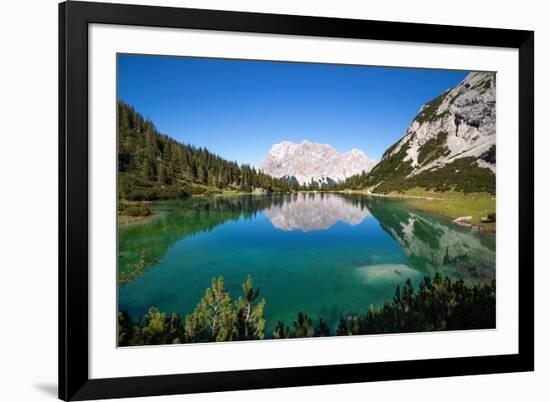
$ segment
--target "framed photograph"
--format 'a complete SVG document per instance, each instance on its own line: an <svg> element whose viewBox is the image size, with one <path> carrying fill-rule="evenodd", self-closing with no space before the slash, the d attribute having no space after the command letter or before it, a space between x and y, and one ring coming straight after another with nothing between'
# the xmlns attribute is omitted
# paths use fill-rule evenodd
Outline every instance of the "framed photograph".
<svg viewBox="0 0 550 402"><path fill-rule="evenodd" d="M534 370L534 163L534 32L526 31L98 3L70 1L59 5L59 220L59 397L65 401L526 371Z"/></svg>

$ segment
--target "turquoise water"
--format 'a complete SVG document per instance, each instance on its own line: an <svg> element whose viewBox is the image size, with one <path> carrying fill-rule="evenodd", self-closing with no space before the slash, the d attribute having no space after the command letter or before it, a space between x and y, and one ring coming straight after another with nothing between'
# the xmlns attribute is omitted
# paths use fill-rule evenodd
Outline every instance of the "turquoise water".
<svg viewBox="0 0 550 402"><path fill-rule="evenodd" d="M223 275L227 288L235 298L240 294L240 285L250 273L267 302L265 313L268 334L278 319L290 324L301 310L313 318L321 316L334 326L343 314L363 312L371 305L381 305L393 296L396 286L402 285L408 277L416 284L425 276L433 276L437 272L454 279L463 278L467 283L490 282L495 276L495 235L477 232L429 214L409 209L404 202L357 195L311 194L195 198L155 204L153 208L156 213L152 219L140 224L122 226L119 230L119 270L123 271L145 254L149 264L140 276L119 285L119 309L128 311L135 319L141 318L152 305L166 312L176 312L184 316L193 310L214 276Z"/></svg>

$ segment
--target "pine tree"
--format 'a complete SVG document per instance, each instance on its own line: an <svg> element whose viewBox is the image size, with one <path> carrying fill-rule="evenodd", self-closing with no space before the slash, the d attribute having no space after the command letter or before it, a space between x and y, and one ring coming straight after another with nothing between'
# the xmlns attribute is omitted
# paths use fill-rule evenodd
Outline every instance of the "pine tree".
<svg viewBox="0 0 550 402"><path fill-rule="evenodd" d="M233 326L236 318L232 306L231 298L228 292L223 289L224 283L223 278L221 275L218 279L213 277L211 287L206 290L205 294L193 312L186 317L185 331L186 337L193 342L208 341L227 341L232 339L233 335Z"/></svg>
<svg viewBox="0 0 550 402"><path fill-rule="evenodd" d="M197 168L197 172L196 177L197 175L197 180L199 183L206 184L208 183L208 175L206 170L202 164L199 164Z"/></svg>
<svg viewBox="0 0 550 402"><path fill-rule="evenodd" d="M134 341L140 344L164 344L179 343L182 336L181 326L177 315L172 314L168 320L165 313L161 313L157 308L151 307L148 312L144 317L142 321L141 328Z"/></svg>
<svg viewBox="0 0 550 402"><path fill-rule="evenodd" d="M135 324L130 316L127 312L123 311L118 313L118 324L117 328L118 340L118 346L130 346L135 343L136 335L139 331L139 327Z"/></svg>
<svg viewBox="0 0 550 402"><path fill-rule="evenodd" d="M263 339L264 337L265 321L263 314L266 303L264 299L256 303L260 292L259 288L254 289L253 284L252 277L248 275L246 282L242 284L242 288L243 296L240 296L236 303L238 340Z"/></svg>
<svg viewBox="0 0 550 402"><path fill-rule="evenodd" d="M157 178L158 182L162 185L167 184L167 178L165 165L161 163L162 164L159 164L157 172Z"/></svg>
<svg viewBox="0 0 550 402"><path fill-rule="evenodd" d="M274 329L273 335L273 339L286 339L290 337L290 331L288 327L283 322L279 321L278 321Z"/></svg>
<svg viewBox="0 0 550 402"><path fill-rule="evenodd" d="M301 338L312 337L314 333L313 324L311 319L303 312L299 312L297 318L293 324L293 329L291 333L291 338Z"/></svg>
<svg viewBox="0 0 550 402"><path fill-rule="evenodd" d="M330 329L326 321L321 317L320 316L318 325L315 329L314 334L315 337L319 337L330 336Z"/></svg>

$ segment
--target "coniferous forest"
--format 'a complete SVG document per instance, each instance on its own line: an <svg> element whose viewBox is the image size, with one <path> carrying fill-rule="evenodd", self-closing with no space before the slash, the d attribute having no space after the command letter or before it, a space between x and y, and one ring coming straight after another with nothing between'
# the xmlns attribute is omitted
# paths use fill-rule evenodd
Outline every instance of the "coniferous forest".
<svg viewBox="0 0 550 402"><path fill-rule="evenodd" d="M298 188L298 184L282 179L276 179L260 172L248 165L240 165L236 162L227 161L205 149L183 144L158 132L153 123L145 118L132 107L122 102L118 102L118 150L119 198L128 201L171 199L200 194L206 195L220 193L224 191L250 193L257 187L269 192L287 192Z"/></svg>

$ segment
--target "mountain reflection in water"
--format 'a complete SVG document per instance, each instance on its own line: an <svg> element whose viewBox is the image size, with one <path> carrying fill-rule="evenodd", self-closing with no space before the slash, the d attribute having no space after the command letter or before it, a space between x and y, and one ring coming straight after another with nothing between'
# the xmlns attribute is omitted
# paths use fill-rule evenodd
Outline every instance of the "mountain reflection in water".
<svg viewBox="0 0 550 402"><path fill-rule="evenodd" d="M139 320L152 305L166 312L176 312L184 316L194 309L213 277L223 275L227 288L235 298L239 295L240 285L249 273L267 301L265 315L269 326L279 320L292 323L299 311L304 311L314 318L322 315L331 323L344 314L365 311L370 304L379 305L392 298L396 288L409 279L416 285L426 276L434 276L437 272L452 279L462 279L467 283L489 282L495 278L495 236L474 231L428 213L411 210L405 201L369 197L365 195L328 193L302 193L289 195L239 196L203 198L194 197L176 201L154 203L151 207L156 214L150 221L134 225L120 226L118 234L119 272L130 271L145 249L146 259L155 262L119 285L119 307Z"/></svg>
<svg viewBox="0 0 550 402"><path fill-rule="evenodd" d="M429 214L407 209L402 201L392 201L376 199L370 199L368 203L370 210L375 218L379 221L381 227L395 239L399 244L410 265L426 271L433 275L438 272L443 276L448 276L452 279L463 279L470 282L475 282L479 281L488 283L495 278L495 234L481 233Z"/></svg>
<svg viewBox="0 0 550 402"><path fill-rule="evenodd" d="M350 225L359 225L363 220L371 215L367 207L350 202L347 198L333 194L317 193L302 193L293 195L285 202L271 205L263 211L275 228L286 231L299 230L306 232L317 230L327 229L339 221L344 222Z"/></svg>

